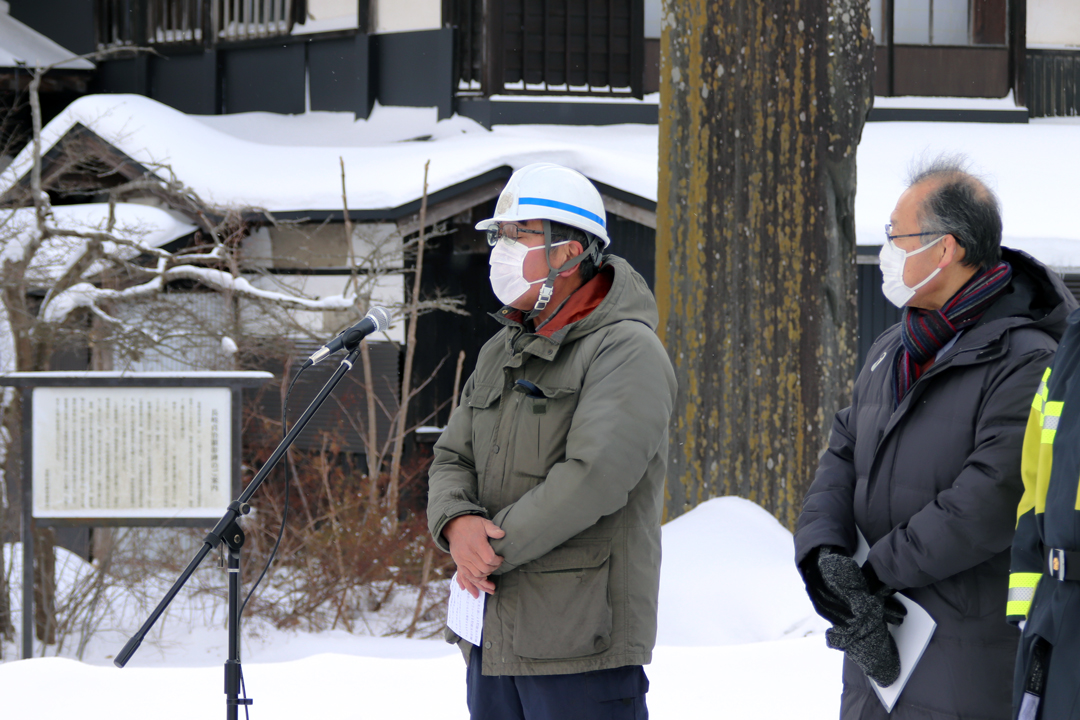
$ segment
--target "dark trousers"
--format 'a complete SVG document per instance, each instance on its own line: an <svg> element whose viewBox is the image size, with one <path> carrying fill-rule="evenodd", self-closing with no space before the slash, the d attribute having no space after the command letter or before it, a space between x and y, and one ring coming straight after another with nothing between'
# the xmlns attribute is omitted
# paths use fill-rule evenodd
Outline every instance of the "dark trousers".
<svg viewBox="0 0 1080 720"><path fill-rule="evenodd" d="M472 647L467 674L467 696L471 720L647 720L648 714L645 699L649 684L642 666L637 665L568 675L512 676L483 676L481 669L482 649Z"/></svg>

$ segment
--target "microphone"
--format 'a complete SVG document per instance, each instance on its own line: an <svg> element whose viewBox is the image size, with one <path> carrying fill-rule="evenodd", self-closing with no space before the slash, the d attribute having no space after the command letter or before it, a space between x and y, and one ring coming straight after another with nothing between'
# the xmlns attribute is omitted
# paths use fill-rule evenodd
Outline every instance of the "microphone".
<svg viewBox="0 0 1080 720"><path fill-rule="evenodd" d="M391 323L391 313L383 307L373 307L363 319L341 333L310 356L304 363L301 369L305 369L319 362L328 356L342 349L353 350L362 339L375 332L385 331Z"/></svg>

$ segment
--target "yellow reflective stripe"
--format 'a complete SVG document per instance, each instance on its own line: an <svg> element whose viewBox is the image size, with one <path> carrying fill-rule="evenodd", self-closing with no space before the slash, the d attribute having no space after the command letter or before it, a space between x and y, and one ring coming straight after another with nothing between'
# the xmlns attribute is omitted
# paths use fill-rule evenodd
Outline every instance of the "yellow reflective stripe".
<svg viewBox="0 0 1080 720"><path fill-rule="evenodd" d="M1048 418L1049 417L1059 418L1061 416L1063 407L1063 401L1047 401L1044 406L1043 415Z"/></svg>
<svg viewBox="0 0 1080 720"><path fill-rule="evenodd" d="M1045 383L1041 383L1036 394L1035 395L1032 402L1032 407L1040 412L1042 412L1047 395L1046 396L1047 387Z"/></svg>
<svg viewBox="0 0 1080 720"><path fill-rule="evenodd" d="M1041 442L1042 422L1042 415L1038 408L1032 408L1029 413L1028 421L1026 426L1022 449L1021 474L1024 490L1023 495L1017 509L1017 524L1025 514L1037 507L1039 498L1038 491L1039 485L1038 481L1042 474L1041 457L1044 447L1048 452L1052 450L1052 446L1043 446Z"/></svg>
<svg viewBox="0 0 1080 720"><path fill-rule="evenodd" d="M1063 407L1063 401L1047 401L1044 405L1041 440L1042 444L1052 444L1057 430Z"/></svg>
<svg viewBox="0 0 1080 720"><path fill-rule="evenodd" d="M1019 617L1026 618L1030 611L1031 605L1031 600L1027 601L1008 601L1006 607L1006 617Z"/></svg>
<svg viewBox="0 0 1080 720"><path fill-rule="evenodd" d="M1042 573L1015 572L1010 574L1009 581L1010 598L1012 590L1022 588L1035 588L1042 576Z"/></svg>
<svg viewBox="0 0 1080 720"><path fill-rule="evenodd" d="M1011 573L1007 600L1006 613L1007 617L1027 617L1034 597L1036 587L1043 574L1040 573Z"/></svg>

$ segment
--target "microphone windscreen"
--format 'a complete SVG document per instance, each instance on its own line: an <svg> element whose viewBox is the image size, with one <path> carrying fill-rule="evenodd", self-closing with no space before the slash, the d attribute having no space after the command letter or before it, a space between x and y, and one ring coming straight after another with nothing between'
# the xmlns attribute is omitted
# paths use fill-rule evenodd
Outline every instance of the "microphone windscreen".
<svg viewBox="0 0 1080 720"><path fill-rule="evenodd" d="M374 332L383 332L388 329L391 323L391 313L385 308L377 306L371 308L366 316L373 320L376 326Z"/></svg>

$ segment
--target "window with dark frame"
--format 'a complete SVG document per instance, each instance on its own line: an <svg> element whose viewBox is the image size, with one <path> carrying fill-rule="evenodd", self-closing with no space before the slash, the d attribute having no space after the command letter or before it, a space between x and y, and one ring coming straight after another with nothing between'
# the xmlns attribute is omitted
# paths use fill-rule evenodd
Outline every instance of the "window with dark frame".
<svg viewBox="0 0 1080 720"><path fill-rule="evenodd" d="M552 94L642 97L644 65L644 0L461 0L447 0L444 4L444 17L457 31L455 41L455 72L458 95Z"/></svg>

